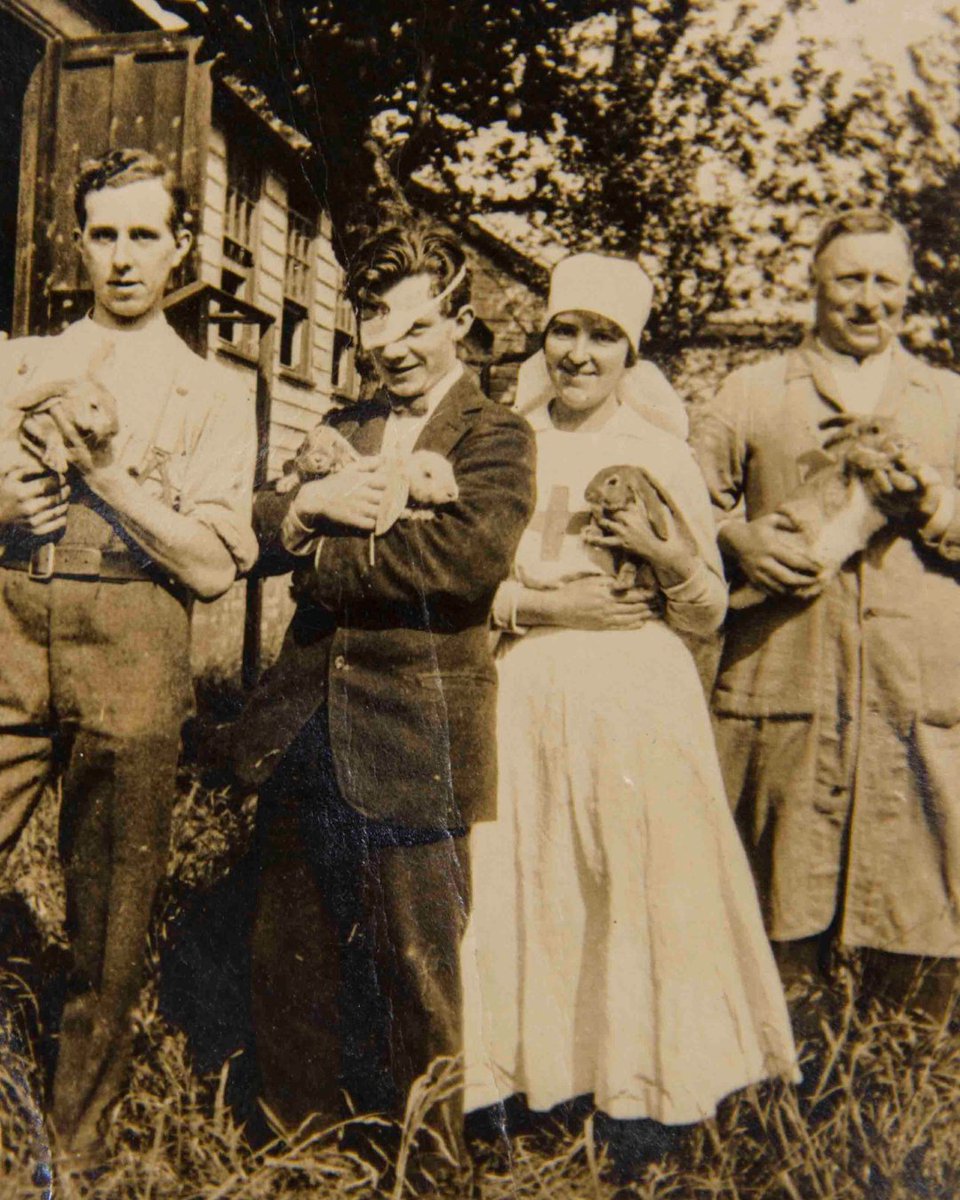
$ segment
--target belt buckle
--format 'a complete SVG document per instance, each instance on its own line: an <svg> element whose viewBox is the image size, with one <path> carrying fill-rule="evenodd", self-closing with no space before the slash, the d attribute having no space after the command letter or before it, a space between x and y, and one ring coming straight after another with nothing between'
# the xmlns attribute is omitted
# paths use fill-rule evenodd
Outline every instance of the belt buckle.
<svg viewBox="0 0 960 1200"><path fill-rule="evenodd" d="M46 542L36 549L31 555L28 566L28 577L36 581L46 582L53 578L55 571L55 545L51 542Z"/></svg>

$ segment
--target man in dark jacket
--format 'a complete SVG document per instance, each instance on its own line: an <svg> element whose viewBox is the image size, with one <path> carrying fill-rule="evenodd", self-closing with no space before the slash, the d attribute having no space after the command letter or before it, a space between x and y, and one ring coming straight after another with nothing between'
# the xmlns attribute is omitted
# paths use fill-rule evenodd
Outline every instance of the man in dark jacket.
<svg viewBox="0 0 960 1200"><path fill-rule="evenodd" d="M389 475L376 457L282 495L269 489L258 497L255 512L266 571L293 570L297 608L278 661L249 705L237 742L250 776L269 774L259 809L260 875L253 943L254 1021L265 1102L289 1126L314 1113L325 1122L345 1116L343 1088L359 1107L388 1107L401 1114L411 1084L437 1057L456 1056L461 1048L459 946L469 907L468 827L494 815L496 779L494 719L495 675L488 642L488 615L496 588L506 575L533 504L533 438L523 418L487 400L458 360L457 347L473 321L464 251L444 230L421 225L381 232L356 256L347 290L360 315L362 345L371 353L384 389L374 399L331 414L328 420L363 455L393 458L415 449L436 451L451 462L460 495L427 520L399 520L371 546L371 533ZM460 1104L440 1105L441 1123L458 1147ZM380 1048L389 1054L377 1090Z"/></svg>

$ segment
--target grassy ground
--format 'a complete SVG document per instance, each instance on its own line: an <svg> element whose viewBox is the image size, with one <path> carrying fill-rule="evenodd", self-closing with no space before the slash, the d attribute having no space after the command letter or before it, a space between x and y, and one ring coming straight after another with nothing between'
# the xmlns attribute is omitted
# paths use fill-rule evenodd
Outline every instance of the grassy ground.
<svg viewBox="0 0 960 1200"><path fill-rule="evenodd" d="M676 1148L627 1180L617 1174L591 1119L542 1121L513 1138L477 1144L483 1200L574 1200L723 1200L853 1198L946 1200L960 1195L960 1039L956 1031L875 1006L862 1012L851 1000L851 979L844 975L830 991L804 987L791 997L802 1046L804 1083L799 1090L776 1083L738 1095L725 1102L716 1120L686 1133ZM349 1149L350 1133L341 1128L290 1138L275 1134L256 1150L249 1145L241 1122L252 1114L244 1104L243 1044L246 1024L242 953L251 808L185 781L177 814L175 852L150 951L150 978L140 1004L134 1080L110 1128L111 1162L95 1184L54 1179L53 1196L88 1196L114 1200L271 1200L288 1197L396 1196L405 1195L402 1164L383 1174ZM6 872L24 901L0 913L0 954L9 967L0 983L0 1200L43 1197L51 1169L38 1104L48 1046L46 1031L55 1021L57 991L43 985L61 967L61 898L53 856L54 812L52 802L39 813ZM429 1115L430 1101L451 1083L444 1073L413 1099L400 1155Z"/></svg>

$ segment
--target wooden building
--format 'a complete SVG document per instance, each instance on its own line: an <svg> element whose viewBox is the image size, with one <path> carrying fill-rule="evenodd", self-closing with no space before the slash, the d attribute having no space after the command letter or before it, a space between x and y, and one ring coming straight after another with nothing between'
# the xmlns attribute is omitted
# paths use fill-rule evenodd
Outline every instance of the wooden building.
<svg viewBox="0 0 960 1200"><path fill-rule="evenodd" d="M15 336L53 332L88 310L90 297L73 240L72 182L80 161L119 145L143 146L171 164L187 191L195 241L169 301L168 318L198 352L214 355L242 378L257 412L261 444L260 479L276 473L332 402L357 396L354 316L341 295L342 276L332 250L328 217L303 176L304 137L272 115L260 96L221 69L215 78L198 40L152 0L0 0L0 106L8 127L0 149L0 330ZM545 272L470 222L457 229L467 244L475 276L478 317L465 354L497 397L508 389L502 374L488 368L491 358L520 356L535 328ZM278 648L290 610L285 580L270 580L261 588L239 583L221 601L195 607L194 665L197 673L235 677L246 645L248 676Z"/></svg>

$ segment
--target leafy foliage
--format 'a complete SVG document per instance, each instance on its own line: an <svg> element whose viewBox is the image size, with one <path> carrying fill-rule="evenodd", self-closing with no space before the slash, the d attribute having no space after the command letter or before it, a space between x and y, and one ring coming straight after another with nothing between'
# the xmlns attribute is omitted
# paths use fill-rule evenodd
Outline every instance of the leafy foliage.
<svg viewBox="0 0 960 1200"><path fill-rule="evenodd" d="M522 0L315 0L302 6L279 0L169 0L231 64L263 88L278 113L301 128L317 148L308 173L329 204L342 259L375 217L404 208L424 184L439 193L452 216L508 210L555 243L642 255L657 278L658 300L648 332L655 350L667 355L696 338L717 313L777 324L802 316L807 283L804 251L826 206L881 202L906 219L918 241L921 280L913 332L918 345L944 360L960 351L960 335L949 328L960 281L952 253L954 187L960 167L960 35L953 33L913 50L909 77L864 57L849 62L797 20L822 0Z"/></svg>
<svg viewBox="0 0 960 1200"><path fill-rule="evenodd" d="M224 62L262 88L278 114L303 130L319 150L307 167L328 204L342 252L377 213L405 205L403 188L413 174L434 156L451 151L462 131L494 121L511 108L516 63L531 54L541 40L599 8L596 0L389 0L319 0L304 4L254 0L172 0L169 6L205 35L210 48L222 54Z"/></svg>

